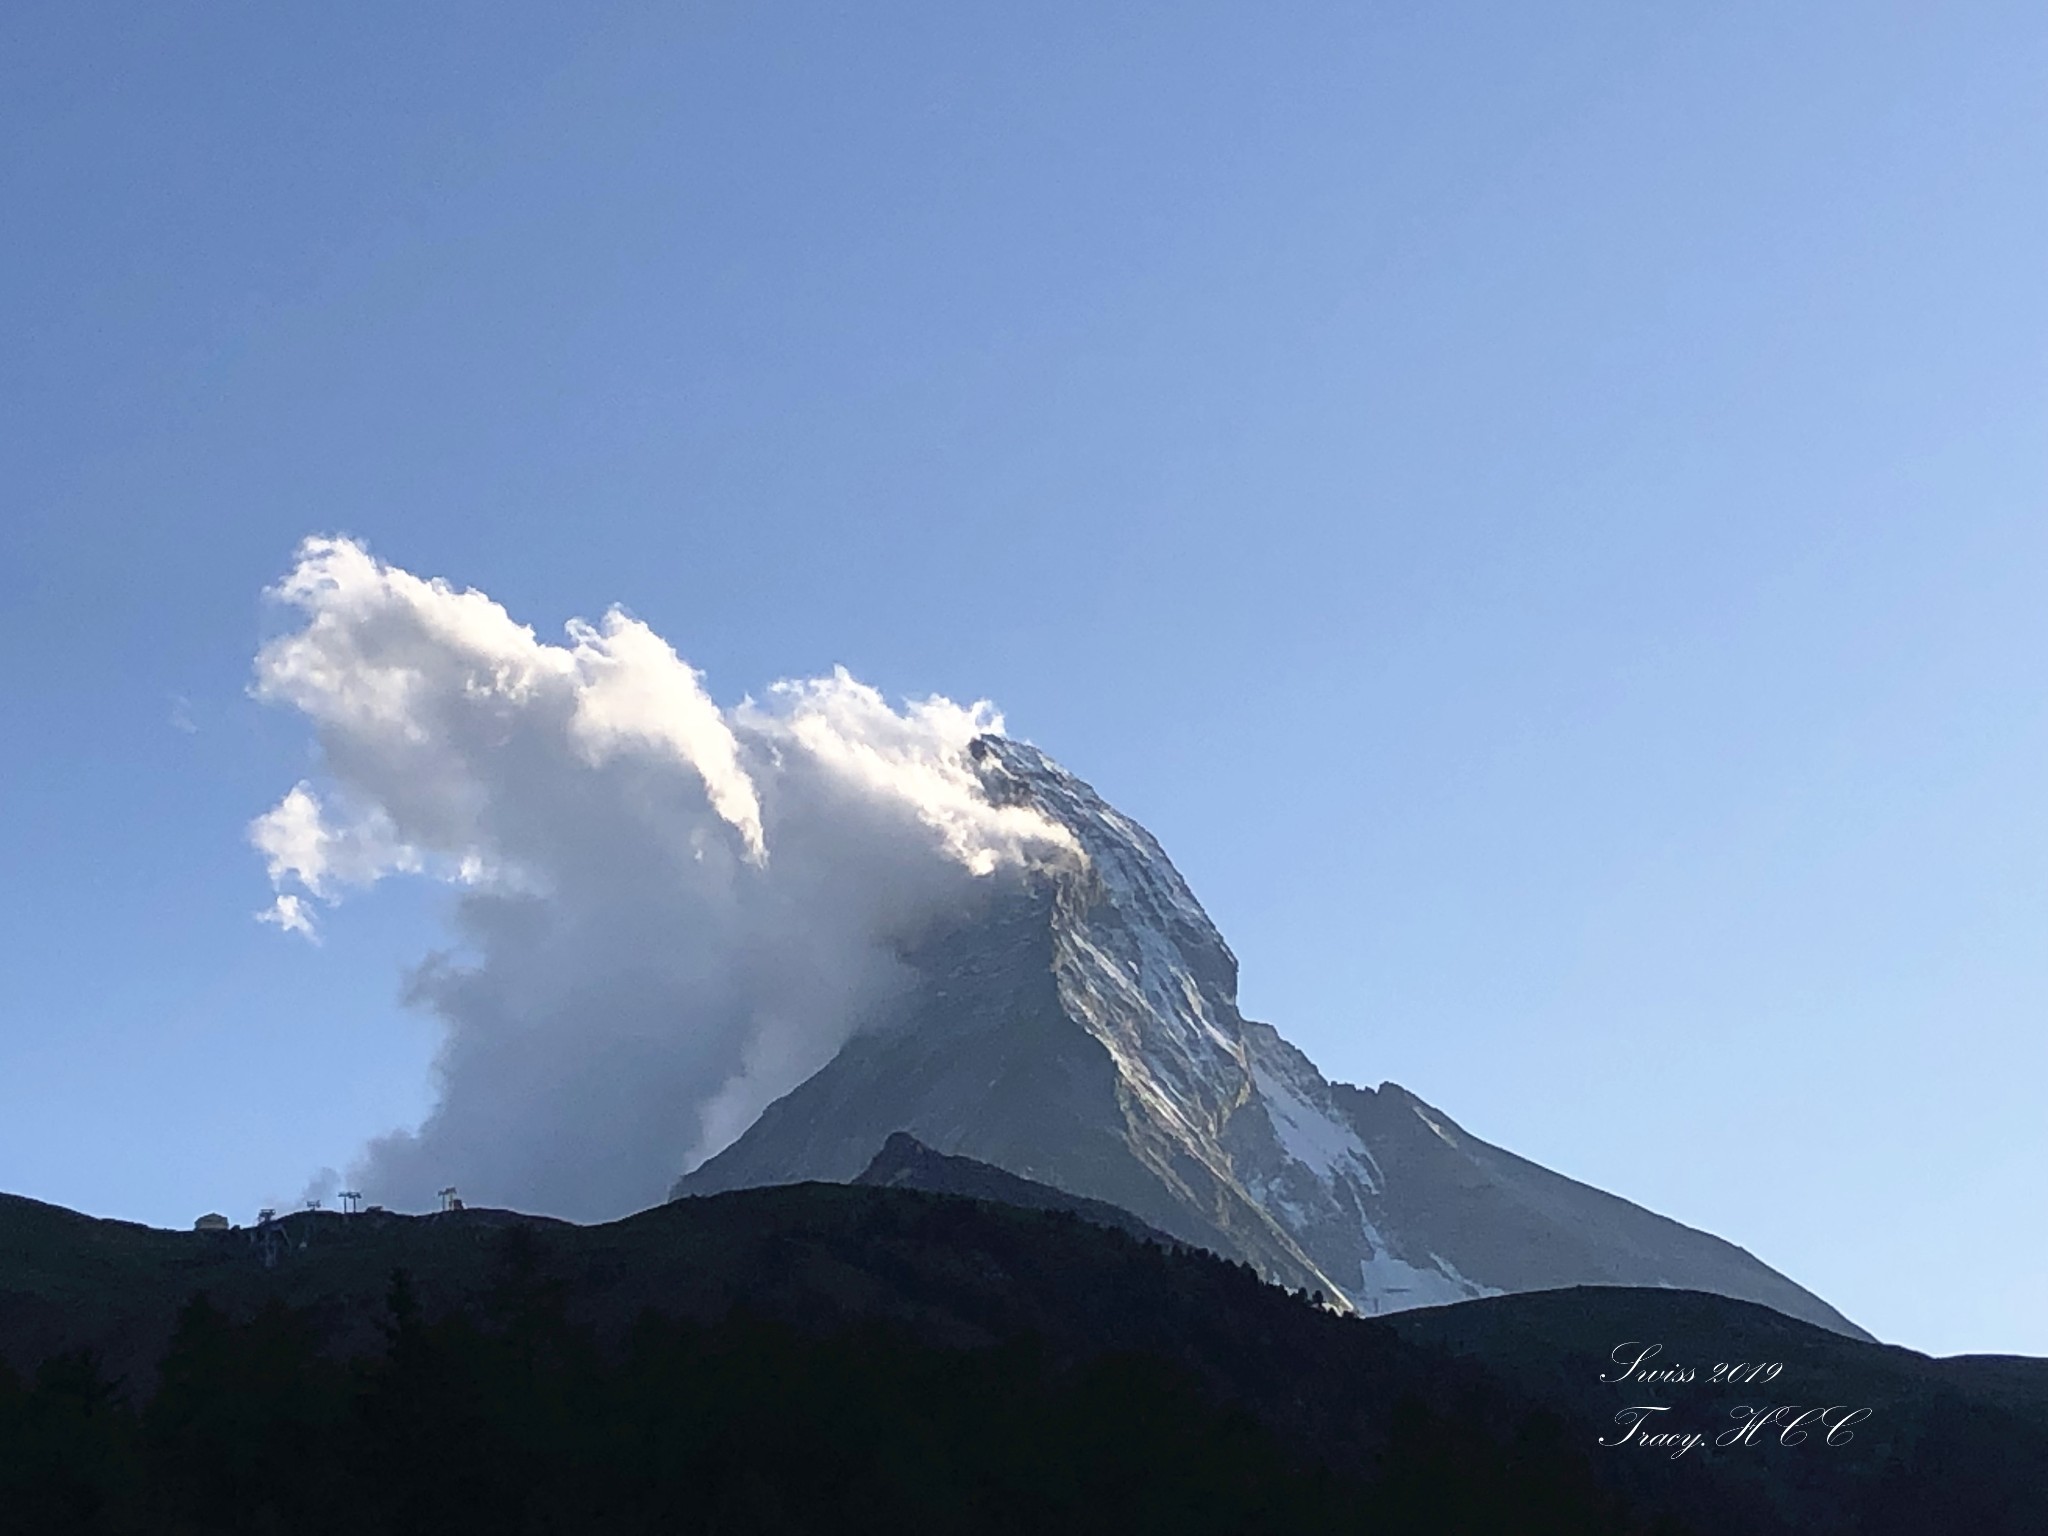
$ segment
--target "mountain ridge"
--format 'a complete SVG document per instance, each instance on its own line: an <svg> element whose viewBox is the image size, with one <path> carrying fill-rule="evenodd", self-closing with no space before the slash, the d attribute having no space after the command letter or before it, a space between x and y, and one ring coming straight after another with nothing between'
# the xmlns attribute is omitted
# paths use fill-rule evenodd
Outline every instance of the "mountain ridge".
<svg viewBox="0 0 2048 1536"><path fill-rule="evenodd" d="M1026 1209L1064 1212L1144 1241L1171 1243L1177 1241L1119 1207L1106 1202L1073 1195L1053 1186L1026 1179L984 1162L937 1152L906 1132L893 1132L853 1185L895 1188L995 1202Z"/></svg>
<svg viewBox="0 0 2048 1536"><path fill-rule="evenodd" d="M1442 1512L1457 1490L1412 1440L1399 1455L1403 1399L1420 1402L1441 1430L1467 1435L1475 1473L1512 1465L1535 1413L1550 1423L1525 1466L1574 1461L1636 1504L1710 1530L1769 1536L1923 1536L1938 1529L2033 1536L2048 1518L2048 1494L2026 1469L2048 1457L2048 1362L2025 1357L1927 1357L1909 1349L1861 1342L1754 1303L1691 1291L1589 1286L1493 1297L1371 1318L1343 1317L1260 1283L1243 1264L1104 1227L1071 1213L881 1184L802 1183L670 1202L618 1221L588 1227L484 1209L412 1215L299 1211L277 1219L274 1257L253 1234L163 1231L0 1198L0 1361L36 1381L47 1363L91 1352L138 1403L154 1395L157 1367L196 1291L231 1322L301 1336L329 1362L373 1361L388 1347L393 1269L404 1269L425 1320L490 1330L511 1306L556 1305L605 1358L617 1358L654 1312L687 1330L773 1327L798 1350L815 1341L903 1338L917 1349L980 1357L993 1380L1025 1349L1067 1371L1135 1353L1167 1363L1220 1403L1245 1408L1287 1446L1340 1472L1403 1471L1424 1479L1432 1517L1390 1529L1595 1530L1530 1521L1458 1526ZM1618 1405L1660 1403L1688 1430L1720 1431L1741 1402L1871 1407L1851 1442L1712 1448L1675 1465L1660 1451L1605 1447ZM1617 1342L1657 1339L1670 1362L1779 1361L1784 1375L1767 1388L1605 1382ZM880 1368L902 1353L893 1345L870 1357Z"/></svg>

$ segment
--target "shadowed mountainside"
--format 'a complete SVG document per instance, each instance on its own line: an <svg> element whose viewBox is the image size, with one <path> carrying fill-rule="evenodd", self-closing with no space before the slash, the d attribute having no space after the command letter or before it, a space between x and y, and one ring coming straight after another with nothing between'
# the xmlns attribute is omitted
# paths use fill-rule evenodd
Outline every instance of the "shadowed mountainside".
<svg viewBox="0 0 2048 1536"><path fill-rule="evenodd" d="M1023 1359L1018 1389L1046 1411L1082 1413L1099 1431L1112 1398L1134 1417L1184 1410L1190 1434L1225 1434L1210 1413L1246 1412L1263 1438L1244 1452L1245 1488L1279 1475L1354 1482L1387 1531L1464 1528L1444 1513L1470 1491L1472 1529L1586 1531L1642 1528L1601 1499L1618 1497L1701 1530L1918 1536L1945 1528L2033 1536L2048 1526L2048 1496L2026 1469L2048 1464L2048 1370L2037 1360L1939 1360L1846 1338L1754 1305L1692 1292L1599 1288L1499 1297L1372 1320L1336 1314L1211 1254L1150 1242L1073 1214L896 1187L811 1184L688 1199L588 1229L477 1209L425 1217L293 1213L264 1232L175 1233L95 1220L26 1200L0 1199L0 1356L28 1377L68 1350L91 1349L135 1401L149 1400L187 1299L200 1290L241 1327L291 1317L323 1360L389 1364L392 1271L406 1269L425 1326L513 1339L522 1297L556 1297L562 1323L600 1359L632 1362L636 1326L658 1314L696 1339L676 1359L759 1350L801 1407L806 1360L831 1361L839 1412L950 1422L992 1390L987 1361ZM1660 1449L1600 1446L1622 1401L1664 1403L1709 1434L1724 1428L1731 1393L1668 1385L1645 1398L1599 1382L1613 1347L1631 1339L1661 1342L1664 1362L1779 1361L1782 1375L1739 1400L1871 1407L1849 1444L1705 1448L1675 1460ZM1105 1398L1085 1383L1097 1363L1124 1358L1156 1362ZM1173 1479L1185 1470L1170 1442L1123 1464L1126 1476ZM899 1401L904 1371L936 1383L924 1403ZM1008 1456L1012 1450L975 1440L948 1454ZM1571 1509L1577 1525L1540 1524L1538 1512ZM1927 1524L1937 1506L1969 1522ZM865 1382L898 1382L872 1401Z"/></svg>

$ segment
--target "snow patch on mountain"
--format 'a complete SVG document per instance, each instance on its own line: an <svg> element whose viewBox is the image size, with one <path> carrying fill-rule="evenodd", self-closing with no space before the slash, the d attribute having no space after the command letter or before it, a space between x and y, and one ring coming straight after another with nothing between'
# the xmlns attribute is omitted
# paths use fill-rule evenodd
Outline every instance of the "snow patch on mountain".
<svg viewBox="0 0 2048 1536"><path fill-rule="evenodd" d="M1291 1158L1326 1182L1335 1178L1340 1170L1360 1179L1366 1189L1377 1190L1379 1174L1368 1151L1354 1132L1328 1111L1313 1104L1293 1088L1266 1069L1254 1069L1254 1079L1277 1136Z"/></svg>

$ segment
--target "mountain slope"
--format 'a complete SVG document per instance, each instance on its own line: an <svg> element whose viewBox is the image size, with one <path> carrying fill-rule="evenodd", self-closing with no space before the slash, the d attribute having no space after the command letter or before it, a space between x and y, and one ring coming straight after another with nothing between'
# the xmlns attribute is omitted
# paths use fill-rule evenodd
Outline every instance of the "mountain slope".
<svg viewBox="0 0 2048 1536"><path fill-rule="evenodd" d="M678 1196L805 1180L853 1180L892 1132L1124 1209L1172 1236L1248 1261L1279 1284L1322 1290L1341 1305L1369 1313L1566 1284L1620 1284L1695 1288L1758 1302L1845 1334L1865 1336L1835 1310L1737 1247L1550 1172L1477 1139L1395 1084L1368 1091L1330 1082L1271 1026L1244 1019L1236 1007L1236 959L1153 837L1036 749L1001 737L979 737L970 751L990 802L1030 806L1067 829L1082 854L1003 880L976 919L935 935L906 956L922 983L898 1019L856 1038L818 1073L766 1110L734 1144L677 1182Z"/></svg>
<svg viewBox="0 0 2048 1536"><path fill-rule="evenodd" d="M1565 1518L1526 1477L1507 1485L1520 1518L1456 1519L1455 1493L1475 1477L1575 1468L1698 1531L1811 1536L2035 1536L2048 1527L2048 1360L1928 1357L1848 1338L1752 1304L1688 1291L1593 1287L1493 1298L1373 1319L1334 1316L1207 1254L1167 1248L1065 1213L878 1185L801 1184L676 1202L604 1226L582 1227L478 1209L415 1217L296 1212L273 1223L274 1253L253 1233L160 1232L0 1197L0 1493L8 1489L6 1462L50 1459L7 1433L9 1367L25 1386L55 1354L88 1348L135 1402L149 1401L183 1304L195 1291L276 1344L298 1338L321 1360L374 1361L391 1350L393 1268L404 1267L425 1320L461 1322L522 1348L520 1376L488 1376L422 1406L451 1438L524 1389L548 1433L469 1463L470 1487L492 1497L587 1413L601 1417L602 1473L584 1489L724 1458L733 1405L705 1377L753 1394L749 1433L787 1476L902 1451L920 1487L941 1467L904 1442L901 1394L864 1390L815 1418L821 1432L801 1448L787 1438L820 1346L843 1340L887 1385L944 1354L1002 1397L1133 1353L1164 1363L1218 1405L1242 1408L1295 1456L1374 1483L1375 1520L1341 1528L1581 1535L1610 1527ZM1664 1449L1609 1446L1619 1405L1666 1404L1671 1428L1719 1436L1741 1403L1870 1408L1849 1439L1703 1445L1674 1462ZM1183 1473L1194 1453L1183 1443L1136 1455L1162 1397L1148 1388L1095 1430L1115 1481L1143 1486L1147 1470ZM295 1421L259 1410L277 1390L278 1357L262 1356L221 1405L235 1441L291 1439ZM630 1360L652 1312L708 1346L640 1380L575 1376L579 1361ZM1694 1382L1602 1382L1623 1340L1661 1341L1660 1363L1696 1367ZM696 1400L705 1412L680 1431L621 1415L621 1392L645 1406ZM1772 1380L1713 1384L1715 1361L1776 1362ZM559 1360L582 1398L532 1390L532 1369ZM596 1359L560 1332L520 1333L555 1310L594 1341ZM445 1476L443 1435L414 1436L408 1418L427 1480ZM375 1456L346 1472L350 1486L378 1485L391 1470ZM511 1529L526 1511L507 1519L451 1521L435 1530ZM79 1527L9 1523L16 1511L0 1499L0 1531ZM695 1505L654 1529L693 1528ZM1418 1431L1404 1399L1436 1416ZM281 1474L296 1485L303 1468L287 1456ZM1403 1484L1423 1497L1401 1516ZM871 1412L892 1432L865 1436Z"/></svg>

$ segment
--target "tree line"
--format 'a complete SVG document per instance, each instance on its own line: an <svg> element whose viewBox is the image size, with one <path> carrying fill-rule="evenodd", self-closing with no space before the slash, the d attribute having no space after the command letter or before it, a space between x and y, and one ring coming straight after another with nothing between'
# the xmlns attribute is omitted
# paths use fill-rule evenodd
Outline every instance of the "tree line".
<svg viewBox="0 0 2048 1536"><path fill-rule="evenodd" d="M711 1323L645 1313L616 1348L571 1321L564 1287L515 1262L489 1305L430 1319L406 1270L391 1276L379 1349L345 1360L327 1351L315 1314L274 1301L237 1318L200 1293L183 1306L153 1389L140 1402L81 1352L52 1357L25 1378L0 1367L0 1533L345 1533L349 1536L690 1533L1147 1533L1485 1532L1487 1536L1616 1536L1645 1530L1592 1481L1556 1423L1535 1415L1506 1442L1413 1400L1392 1411L1386 1451L1372 1467L1330 1467L1300 1453L1175 1364L1135 1351L1062 1359L1029 1332L988 1348L941 1348L894 1324L863 1323L815 1333L740 1308Z"/></svg>

